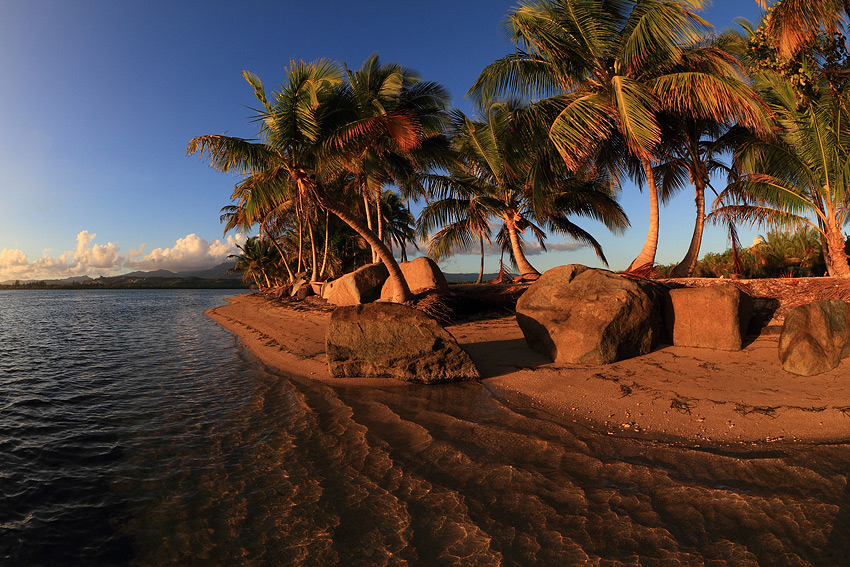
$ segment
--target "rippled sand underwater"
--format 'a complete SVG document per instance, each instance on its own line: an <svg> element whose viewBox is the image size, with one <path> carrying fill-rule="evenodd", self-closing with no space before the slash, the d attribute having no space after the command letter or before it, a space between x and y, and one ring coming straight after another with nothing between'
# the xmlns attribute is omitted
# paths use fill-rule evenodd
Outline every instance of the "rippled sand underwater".
<svg viewBox="0 0 850 567"><path fill-rule="evenodd" d="M709 449L607 436L539 412L517 399L500 400L480 384L369 387L330 385L268 373L231 335L199 314L220 296L172 296L139 295L130 307L125 297L86 296L56 301L31 337L19 337L0 362L0 565L423 565L846 565L850 560L850 445L784 445L738 446ZM33 318L44 295L13 322L7 310L0 318L0 331ZM42 331L53 324L52 339Z"/></svg>

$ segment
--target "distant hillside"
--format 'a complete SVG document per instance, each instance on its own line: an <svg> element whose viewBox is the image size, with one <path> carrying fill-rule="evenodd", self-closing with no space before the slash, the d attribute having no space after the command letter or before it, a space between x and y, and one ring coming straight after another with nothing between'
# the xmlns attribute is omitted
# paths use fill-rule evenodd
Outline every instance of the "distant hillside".
<svg viewBox="0 0 850 567"><path fill-rule="evenodd" d="M452 283L475 282L478 278L478 272L473 273L444 273L445 276L448 282ZM498 277L498 273L484 273L482 281L487 282L494 280Z"/></svg>
<svg viewBox="0 0 850 567"><path fill-rule="evenodd" d="M234 264L230 261L208 269L175 273L167 270L146 271L138 271L120 275L93 279L87 276L81 276L62 279L46 280L8 280L0 283L2 287L14 289L134 289L143 288L166 289L202 289L206 288L221 289L243 289L249 287L241 281L241 274L226 274Z"/></svg>

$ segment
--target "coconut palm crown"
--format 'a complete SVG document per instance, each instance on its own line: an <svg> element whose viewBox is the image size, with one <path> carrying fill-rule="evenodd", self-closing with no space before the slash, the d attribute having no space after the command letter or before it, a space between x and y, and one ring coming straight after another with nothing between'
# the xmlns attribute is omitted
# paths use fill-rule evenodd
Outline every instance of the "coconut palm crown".
<svg viewBox="0 0 850 567"><path fill-rule="evenodd" d="M650 202L650 223L644 246L630 267L634 269L653 264L658 240L658 196L652 167L660 158L661 126L659 122L660 112L722 122L736 122L767 128L757 95L742 79L738 64L706 46L703 41L711 26L695 12L705 6L703 0L546 0L522 5L508 16L507 22L518 51L487 66L469 92L480 101L495 95L521 95L537 101L529 115L533 124L543 124L549 139L572 170L605 167L619 183L626 175L647 186Z"/></svg>
<svg viewBox="0 0 850 567"><path fill-rule="evenodd" d="M543 246L547 232L560 232L592 247L603 262L607 263L601 247L593 236L569 220L570 215L590 217L603 223L612 231L621 231L628 226L627 217L615 200L613 187L603 178L579 178L569 171L547 139L538 133L535 141L524 128L523 113L529 108L515 102L490 104L482 121L472 120L459 111L453 112L450 132L459 157L459 165L452 170L452 175L433 185L438 200L429 204L421 214L420 228L424 233L438 226L445 226L431 238L430 253L439 257L466 247L476 236L483 247L483 239L490 237L489 218L501 224L507 246L522 278L533 278L540 275L525 256L524 234L529 233Z"/></svg>
<svg viewBox="0 0 850 567"><path fill-rule="evenodd" d="M401 271L386 245L346 204L345 194L339 193L353 184L343 182L349 164L368 147L390 146L401 152L414 150L422 145L423 133L429 131L429 118L420 119L414 107L404 105L383 110L365 117L357 113L350 88L343 84L343 70L333 62L321 60L313 63L292 61L282 87L269 98L259 78L248 72L243 73L260 103L260 108L254 110L259 140L249 140L219 135L201 136L190 141L187 153L207 155L213 167L223 172L233 172L254 178L252 191L264 191L272 195L294 188L293 198L301 208L314 216L317 209L324 209L339 218L363 238L387 267L395 291L393 299L403 303L413 297Z"/></svg>

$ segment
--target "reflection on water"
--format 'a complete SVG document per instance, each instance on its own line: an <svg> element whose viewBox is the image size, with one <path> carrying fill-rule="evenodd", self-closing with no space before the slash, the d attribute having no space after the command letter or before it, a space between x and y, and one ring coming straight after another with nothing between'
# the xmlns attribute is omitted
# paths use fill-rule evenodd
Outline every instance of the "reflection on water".
<svg viewBox="0 0 850 567"><path fill-rule="evenodd" d="M0 300L19 307L0 311L3 352L0 369L0 564L21 565L703 565L845 565L850 554L850 446L770 445L707 450L600 435L540 413L519 402L498 400L479 384L386 387L336 386L270 374L240 348L236 339L199 314L225 297L221 292L86 293L54 300L51 292L0 296Z"/></svg>

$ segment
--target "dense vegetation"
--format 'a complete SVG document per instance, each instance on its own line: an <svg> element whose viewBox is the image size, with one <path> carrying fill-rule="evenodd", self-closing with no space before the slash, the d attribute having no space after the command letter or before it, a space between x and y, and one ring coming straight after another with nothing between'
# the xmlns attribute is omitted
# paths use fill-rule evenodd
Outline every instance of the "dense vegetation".
<svg viewBox="0 0 850 567"><path fill-rule="evenodd" d="M187 152L207 158L216 169L241 175L230 204L221 210L225 231L258 229L259 234L243 245L236 266L255 287L281 285L299 278L315 281L335 277L364 263L380 261L387 265L398 302L412 298L395 257L403 259L418 235L428 240L428 253L436 259L478 246L483 263L484 243L496 240L524 280L539 276L524 252L530 237L543 246L548 235L559 232L592 247L604 263L605 254L595 237L578 225L581 216L600 221L612 232L624 231L629 222L616 200L625 180L647 189L650 219L648 236L629 269L647 274L654 268L660 205L689 185L694 188L696 208L693 236L680 264L660 271L677 276L742 274L771 276L806 273L850 277L843 229L848 221L850 170L850 117L847 88L850 64L842 25L846 4L835 0L781 0L771 5L760 24L741 23L741 32L718 35L700 15L704 0L542 0L522 4L506 17L516 50L487 66L469 90L479 115L471 118L449 108L445 89L397 63L382 63L375 54L355 71L331 61L292 61L279 89L269 93L256 75L243 72L259 103L253 120L259 128L254 141L213 134L192 139ZM706 221L734 228L746 222L769 230L763 245L698 258ZM704 196L715 171L725 172L728 182L707 213ZM425 202L418 220L410 213L410 202ZM796 249L779 244L800 240Z"/></svg>

